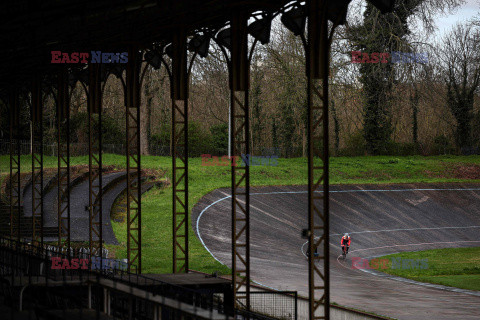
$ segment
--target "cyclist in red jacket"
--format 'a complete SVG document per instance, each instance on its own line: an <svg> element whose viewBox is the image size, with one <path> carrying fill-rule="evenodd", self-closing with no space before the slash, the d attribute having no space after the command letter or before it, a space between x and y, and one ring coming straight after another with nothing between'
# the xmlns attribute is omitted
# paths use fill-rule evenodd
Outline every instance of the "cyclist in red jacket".
<svg viewBox="0 0 480 320"><path fill-rule="evenodd" d="M349 247L351 243L351 239L348 233L345 233L343 237L341 239L342 252L348 253Z"/></svg>

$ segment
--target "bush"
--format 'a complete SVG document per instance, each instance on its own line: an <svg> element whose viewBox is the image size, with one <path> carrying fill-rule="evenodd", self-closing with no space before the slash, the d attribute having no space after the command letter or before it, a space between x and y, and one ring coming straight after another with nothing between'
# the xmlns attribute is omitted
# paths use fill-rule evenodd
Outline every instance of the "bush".
<svg viewBox="0 0 480 320"><path fill-rule="evenodd" d="M164 125L160 127L160 132L157 134L151 135L149 143L150 145L161 146L170 146L171 125Z"/></svg>
<svg viewBox="0 0 480 320"><path fill-rule="evenodd" d="M203 125L197 122L191 121L188 126L189 152L189 157L198 157L205 153L214 154L216 153L215 142L213 136L210 132L205 129ZM171 125L164 125L161 129L159 133L151 136L150 140L151 146L170 146L171 132Z"/></svg>
<svg viewBox="0 0 480 320"><path fill-rule="evenodd" d="M455 148L451 145L448 139L445 135L440 135L434 138L434 154L439 155L448 154L452 154L455 152Z"/></svg>
<svg viewBox="0 0 480 320"><path fill-rule="evenodd" d="M216 153L216 151L214 147L214 143L213 138L210 132L204 129L204 125L197 122L190 122L188 127L189 151L189 157L198 157L202 154L209 153L209 154Z"/></svg>
<svg viewBox="0 0 480 320"><path fill-rule="evenodd" d="M217 153L220 153L217 155L223 155L228 154L228 124L223 123L221 124L217 124L210 127L210 131L212 138L212 146Z"/></svg>
<svg viewBox="0 0 480 320"><path fill-rule="evenodd" d="M126 137L125 133L126 131L123 125L120 125L115 119L111 117L106 114L102 114L102 144L125 144ZM84 112L79 112L71 115L70 122L71 142L88 143L88 134L89 136L88 127L88 113ZM98 134L98 123L95 121L93 126L94 134Z"/></svg>
<svg viewBox="0 0 480 320"><path fill-rule="evenodd" d="M126 132L125 125L121 125L113 118L102 113L102 144L126 144Z"/></svg>
<svg viewBox="0 0 480 320"><path fill-rule="evenodd" d="M345 148L344 148L339 151L339 155L342 156L360 156L365 155L366 151L366 142L362 130L358 130L346 138L346 144Z"/></svg>
<svg viewBox="0 0 480 320"><path fill-rule="evenodd" d="M399 156L408 156L417 154L417 151L414 143L403 143L397 142L390 140L390 141L386 143L386 155Z"/></svg>

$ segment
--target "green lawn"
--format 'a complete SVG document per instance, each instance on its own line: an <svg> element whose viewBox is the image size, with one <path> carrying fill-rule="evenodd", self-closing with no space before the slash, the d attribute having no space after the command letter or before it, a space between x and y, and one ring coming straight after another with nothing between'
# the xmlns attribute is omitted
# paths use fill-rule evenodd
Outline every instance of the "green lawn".
<svg viewBox="0 0 480 320"><path fill-rule="evenodd" d="M471 247L467 248L458 248L438 249L423 251L411 252L407 252L380 257L379 259L389 259L387 264L388 268L384 269L379 268L378 270L390 274L419 281L472 290L480 290L480 247ZM426 268L399 268L399 258L404 259L423 260ZM396 259L397 265L392 268L392 259Z"/></svg>
<svg viewBox="0 0 480 320"><path fill-rule="evenodd" d="M331 159L331 184L366 184L464 182L480 182L480 156L440 156L424 157L420 156L400 157L379 156L375 157L340 157ZM142 231L143 273L172 272L172 220L171 216L172 188L153 189L142 197ZM305 185L307 181L307 161L305 158L279 159L278 166L251 166L251 185L256 186L279 185ZM231 182L230 171L228 167L201 166L201 158L191 158L189 162L189 210L204 195L220 187L229 187ZM191 229L189 238L190 254L190 268L206 272L220 271L222 273L229 273L228 269L216 262L204 248ZM142 156L142 168L167 169L166 176L171 182L171 157ZM109 248L115 251L118 258L126 258L126 227L124 223L113 223L113 228L122 245ZM103 165L114 165L120 168L125 168L125 156L107 154L103 154ZM9 169L9 156L0 156L0 172L4 178ZM22 170L27 171L31 170L31 157L25 155L22 159ZM55 157L44 156L45 167L56 167L57 163ZM84 164L88 163L88 157L72 157L71 165Z"/></svg>

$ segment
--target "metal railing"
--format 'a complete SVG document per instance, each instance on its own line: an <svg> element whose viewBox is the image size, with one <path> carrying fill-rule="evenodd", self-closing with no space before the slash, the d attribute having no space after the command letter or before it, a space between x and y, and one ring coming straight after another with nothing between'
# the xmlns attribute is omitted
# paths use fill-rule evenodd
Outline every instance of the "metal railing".
<svg viewBox="0 0 480 320"><path fill-rule="evenodd" d="M269 291L263 290L261 291L250 291L250 305L251 311L258 315L276 319L291 320L298 320L298 300L297 291ZM247 312L240 309L239 314L249 315L251 314Z"/></svg>
<svg viewBox="0 0 480 320"><path fill-rule="evenodd" d="M26 242L0 237L0 276L5 279L10 279L10 285L20 284L37 285L57 283L72 284L100 283L98 279L111 280L118 284L124 284L132 288L136 288L150 293L154 296L162 296L185 303L204 310L224 310L223 301L214 298L214 293L197 290L166 282L139 274L133 264L130 272L122 268L111 267L90 269L83 267L79 260L87 256L90 263L96 256L78 250L70 252L56 249L52 250L50 246L39 247ZM60 258L59 269L53 268L52 258ZM71 268L74 264L75 268Z"/></svg>

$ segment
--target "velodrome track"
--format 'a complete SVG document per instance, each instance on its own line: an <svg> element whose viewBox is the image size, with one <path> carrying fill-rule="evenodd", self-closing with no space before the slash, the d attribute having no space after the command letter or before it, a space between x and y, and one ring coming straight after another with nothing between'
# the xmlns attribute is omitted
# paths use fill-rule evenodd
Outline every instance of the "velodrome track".
<svg viewBox="0 0 480 320"><path fill-rule="evenodd" d="M400 278L392 279L352 268L351 257L371 257L403 251L414 251L438 248L480 246L480 184L406 184L383 186L362 185L348 186L331 186L330 249L331 301L343 305L369 311L399 319L480 319L480 292L457 292L438 287L405 282ZM301 230L307 227L307 198L306 187L290 186L286 187L273 187L251 188L251 272L253 280L264 285L281 290L296 290L302 295L307 296L307 261L302 250L305 240L301 236ZM231 212L230 189L217 189L201 199L193 209L192 224L196 234L214 257L227 266L231 266ZM353 238L347 262L337 259L341 252L339 245L341 235L348 231Z"/></svg>

